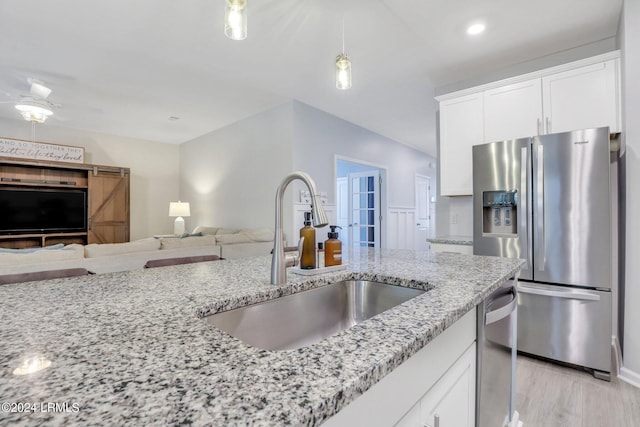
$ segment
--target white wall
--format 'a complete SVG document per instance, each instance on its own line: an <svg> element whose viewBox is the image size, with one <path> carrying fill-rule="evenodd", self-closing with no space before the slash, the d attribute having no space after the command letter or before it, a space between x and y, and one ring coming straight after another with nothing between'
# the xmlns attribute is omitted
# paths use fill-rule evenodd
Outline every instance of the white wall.
<svg viewBox="0 0 640 427"><path fill-rule="evenodd" d="M640 265L637 261L640 253L640 225L637 220L640 215L640 83L637 78L640 74L640 2L635 0L626 0L624 3L620 29L620 39L622 55L623 97L623 135L624 152L621 159L622 167L622 179L626 179L624 184L626 212L625 259L624 296L625 300L624 311L623 368L621 372L621 378L634 383L640 387L640 309Z"/></svg>
<svg viewBox="0 0 640 427"><path fill-rule="evenodd" d="M130 213L131 217L131 240L143 238L158 234L172 233L173 225L168 215L169 202L177 200L179 193L179 145L153 142L55 126L52 121L41 125L36 125L35 141L80 146L85 148L85 162L92 164L127 167L131 169ZM0 119L0 136L26 140L32 140L31 124L25 121Z"/></svg>
<svg viewBox="0 0 640 427"><path fill-rule="evenodd" d="M388 172L388 206L397 206L408 207L415 206L415 173L431 177L433 184L436 179L436 161L433 157L375 133L326 113L300 102L294 101L294 135L295 143L293 159L294 166L311 174L321 191L327 191L330 203L335 203L335 156L337 155L344 159L358 160L385 168Z"/></svg>
<svg viewBox="0 0 640 427"><path fill-rule="evenodd" d="M287 103L182 144L180 148L181 180L180 198L191 203L191 217L185 219L188 231L198 225L220 226L237 228L274 227L275 192L282 179L292 171L292 103ZM291 201L292 187L286 191L286 200ZM290 220L291 210L286 208L285 222Z"/></svg>
<svg viewBox="0 0 640 427"><path fill-rule="evenodd" d="M383 181L381 203L383 207L381 233L382 248L393 242L393 236L387 236L387 232L396 234L403 233L399 229L393 228L394 224L388 216L393 215L388 209L400 208L404 211L415 208L415 174L429 176L435 189L436 175L436 160L426 154L302 103L294 100L294 167L309 173L315 180L319 191L327 191L330 204L336 204L336 174L335 163L337 158L370 164L382 169L381 174Z"/></svg>
<svg viewBox="0 0 640 427"><path fill-rule="evenodd" d="M435 181L435 161L432 157L299 102L293 101L183 144L180 149L181 178L180 198L191 203L191 217L187 219L187 229L199 224L230 227L273 227L275 194L277 187L285 175L295 170L305 171L313 177L320 191L328 192L329 204L335 204L335 154L388 167L389 177L389 205L414 206L414 187L415 173L431 176ZM285 194L285 206L292 206L292 201L299 201L299 190L304 188L301 183L294 182ZM292 209L285 209L284 230L291 230L293 226Z"/></svg>

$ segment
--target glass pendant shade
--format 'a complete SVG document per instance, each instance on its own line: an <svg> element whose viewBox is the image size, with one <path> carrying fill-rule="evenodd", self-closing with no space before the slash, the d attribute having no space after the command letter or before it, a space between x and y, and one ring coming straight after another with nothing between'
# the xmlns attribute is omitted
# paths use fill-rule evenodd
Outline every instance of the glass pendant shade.
<svg viewBox="0 0 640 427"><path fill-rule="evenodd" d="M336 61L336 85L337 89L346 90L352 87L351 73L351 63L348 55L342 53L337 56Z"/></svg>
<svg viewBox="0 0 640 427"><path fill-rule="evenodd" d="M225 35L232 40L244 40L247 36L247 16L246 12L247 0L225 0L226 4L225 13Z"/></svg>

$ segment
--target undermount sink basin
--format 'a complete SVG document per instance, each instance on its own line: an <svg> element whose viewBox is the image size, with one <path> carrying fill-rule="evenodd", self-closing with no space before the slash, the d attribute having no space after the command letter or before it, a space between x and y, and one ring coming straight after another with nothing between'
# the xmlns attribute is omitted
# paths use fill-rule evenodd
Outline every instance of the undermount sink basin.
<svg viewBox="0 0 640 427"><path fill-rule="evenodd" d="M369 281L344 281L256 304L215 314L204 318L207 322L248 344L255 347L267 350L276 350L295 349L311 345L385 311L408 300L424 293L425 291Z"/></svg>

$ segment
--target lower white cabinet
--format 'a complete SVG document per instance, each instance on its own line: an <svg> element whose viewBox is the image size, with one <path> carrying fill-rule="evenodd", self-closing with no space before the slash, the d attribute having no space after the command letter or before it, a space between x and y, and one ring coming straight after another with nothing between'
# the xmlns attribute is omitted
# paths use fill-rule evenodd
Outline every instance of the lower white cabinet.
<svg viewBox="0 0 640 427"><path fill-rule="evenodd" d="M473 253L473 245L466 245L443 243L430 243L430 251L437 253L456 253L472 255Z"/></svg>
<svg viewBox="0 0 640 427"><path fill-rule="evenodd" d="M472 427L475 423L476 310L473 309L422 349L323 424L328 427L364 425L368 427L387 427L392 426L413 427L434 426L434 414L440 416L439 427Z"/></svg>
<svg viewBox="0 0 640 427"><path fill-rule="evenodd" d="M396 426L401 427L473 427L475 423L475 400L476 346L474 342L454 364Z"/></svg>

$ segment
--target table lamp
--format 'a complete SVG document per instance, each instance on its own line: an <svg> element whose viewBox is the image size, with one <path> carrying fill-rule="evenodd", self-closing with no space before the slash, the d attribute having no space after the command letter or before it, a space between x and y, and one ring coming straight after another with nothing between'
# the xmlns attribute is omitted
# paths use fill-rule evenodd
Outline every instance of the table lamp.
<svg viewBox="0 0 640 427"><path fill-rule="evenodd" d="M190 206L188 202L183 202L180 201L176 202L170 202L169 213L169 217L176 217L174 225L174 235L180 235L184 234L185 230L185 222L183 218L190 216Z"/></svg>

